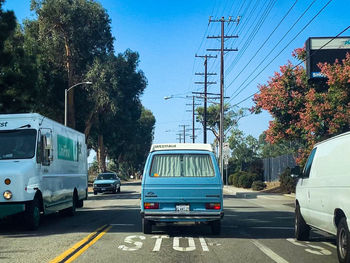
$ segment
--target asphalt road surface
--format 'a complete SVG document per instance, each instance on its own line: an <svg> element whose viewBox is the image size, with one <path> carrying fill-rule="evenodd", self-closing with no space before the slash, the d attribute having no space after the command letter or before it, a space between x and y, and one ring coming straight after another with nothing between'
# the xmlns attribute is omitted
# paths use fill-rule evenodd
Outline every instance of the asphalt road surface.
<svg viewBox="0 0 350 263"><path fill-rule="evenodd" d="M89 194L89 199L74 217L64 217L56 214L43 217L39 231L26 231L21 225L21 218L16 218L9 221L0 223L0 262L122 262L262 262L292 263L309 262L325 263L338 262L335 245L335 238L318 231L313 231L309 242L294 241L294 210L292 198L279 195L267 195L245 194L236 196L226 195L224 200L225 214L222 224L222 232L220 236L213 236L208 225L176 225L155 227L151 235L146 235L141 232L141 218L139 213L140 183L130 183L122 186L120 194L100 194L96 196Z"/></svg>

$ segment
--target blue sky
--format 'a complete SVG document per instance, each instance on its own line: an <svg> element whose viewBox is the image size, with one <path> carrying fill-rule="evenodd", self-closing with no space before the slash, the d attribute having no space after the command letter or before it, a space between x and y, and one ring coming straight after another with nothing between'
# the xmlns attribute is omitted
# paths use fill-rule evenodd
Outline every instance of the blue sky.
<svg viewBox="0 0 350 263"><path fill-rule="evenodd" d="M202 85L196 85L193 81L204 81L198 76L194 76L194 72L204 72L203 60L194 57L196 53L200 55L209 54L215 55L215 52L207 52L205 48L219 48L220 44L218 40L205 39L206 35L216 35L220 33L219 23L208 24L209 15L215 18L232 16L234 18L241 16L239 25L234 24L226 25L226 34L238 34L240 38L225 41L226 48L238 48L238 52L230 52L225 55L225 95L232 98L229 103L235 104L257 91L258 84L264 84L273 73L289 60L296 63L290 55L295 48L302 47L308 37L319 36L335 36L350 24L350 20L348 16L349 0L334 0L301 32L302 28L312 19L329 0L291 0L287 1L265 0L166 0L160 1L142 0L99 0L107 11L112 21L112 32L115 38L115 50L118 54L128 48L140 53L140 69L143 70L148 80L148 86L142 97L143 104L152 111L156 118L155 143L174 142L180 129L179 125L186 124L191 128L192 120L191 106L186 106L191 100L182 98L194 91L203 91ZM239 127L245 133L257 137L267 128L270 118L267 112L257 115L250 115L240 120ZM14 10L19 21L33 17L29 9L30 0L6 0L4 9ZM295 5L283 22L254 58L248 66L249 61L289 9L296 1ZM208 64L209 72L215 72L219 75L209 79L219 83L220 59L211 59ZM270 62L269 66L248 85L245 84ZM238 106L251 108L253 105L251 98ZM209 91L215 93L219 93L219 85L211 85ZM311 6L294 27L290 29L310 4ZM164 101L164 96L175 95L179 98ZM274 50L272 49L289 29L290 31ZM199 129L197 142L202 142L203 132ZM235 97L235 91L240 88L245 88ZM271 61L284 47L285 49L276 59ZM245 67L247 68L236 78L237 74ZM264 13L270 3L270 11ZM213 141L213 136L209 136L209 142ZM345 32L344 36L349 36L350 32ZM202 128L198 122L195 127ZM262 21L260 28L256 25ZM262 62L261 68L256 67ZM288 44L295 36L295 40ZM203 103L199 99L196 103Z"/></svg>

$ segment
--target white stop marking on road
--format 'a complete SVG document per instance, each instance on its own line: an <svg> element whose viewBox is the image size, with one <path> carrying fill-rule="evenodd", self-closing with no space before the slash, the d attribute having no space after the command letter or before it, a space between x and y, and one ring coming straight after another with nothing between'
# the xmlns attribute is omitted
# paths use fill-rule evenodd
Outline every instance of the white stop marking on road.
<svg viewBox="0 0 350 263"><path fill-rule="evenodd" d="M136 241L139 240L144 240L147 238L143 236L129 236L125 238L124 242L128 244L132 244L134 245L133 247L129 247L124 245L120 245L118 248L125 251L135 251L140 249L141 247L142 249L143 243L140 241Z"/></svg>
<svg viewBox="0 0 350 263"><path fill-rule="evenodd" d="M174 237L173 242L173 249L179 251L194 251L196 248L194 240L192 237L187 237L185 238L189 240L188 241L189 246L187 247L180 247L180 238L182 237Z"/></svg>

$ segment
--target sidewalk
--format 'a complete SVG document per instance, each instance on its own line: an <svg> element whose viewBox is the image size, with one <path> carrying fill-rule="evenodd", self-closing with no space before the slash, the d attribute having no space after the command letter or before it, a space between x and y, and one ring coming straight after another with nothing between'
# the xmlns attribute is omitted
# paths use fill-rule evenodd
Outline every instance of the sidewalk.
<svg viewBox="0 0 350 263"><path fill-rule="evenodd" d="M235 197L240 198L249 198L256 197L259 195L272 195L289 197L290 198L295 199L295 194L293 193L289 194L275 193L270 193L262 191L255 191L251 189L240 188L230 185L225 185L223 189L224 194L235 195Z"/></svg>

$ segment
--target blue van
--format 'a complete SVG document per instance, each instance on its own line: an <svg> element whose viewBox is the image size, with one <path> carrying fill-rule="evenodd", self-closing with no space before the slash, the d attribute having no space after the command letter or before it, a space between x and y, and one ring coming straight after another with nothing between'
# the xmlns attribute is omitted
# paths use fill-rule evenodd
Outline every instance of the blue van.
<svg viewBox="0 0 350 263"><path fill-rule="evenodd" d="M221 220L223 217L223 186L217 162L210 144L189 144L153 144L146 162L142 180L141 205L142 227L143 233L148 234L152 232L152 225L159 223L194 222L200 222L209 224L213 234L220 235L221 225Z"/></svg>

